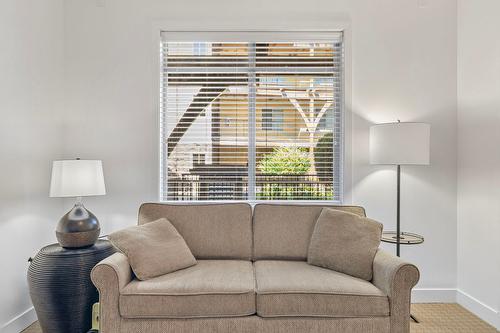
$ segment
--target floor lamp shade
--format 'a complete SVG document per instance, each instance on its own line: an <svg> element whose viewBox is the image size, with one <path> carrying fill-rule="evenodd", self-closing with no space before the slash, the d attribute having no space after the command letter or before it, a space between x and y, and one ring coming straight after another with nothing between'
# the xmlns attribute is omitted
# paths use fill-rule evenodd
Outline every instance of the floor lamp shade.
<svg viewBox="0 0 500 333"><path fill-rule="evenodd" d="M395 122L375 125L370 128L370 164L407 165L428 165L430 162L430 125L425 123L409 122Z"/></svg>

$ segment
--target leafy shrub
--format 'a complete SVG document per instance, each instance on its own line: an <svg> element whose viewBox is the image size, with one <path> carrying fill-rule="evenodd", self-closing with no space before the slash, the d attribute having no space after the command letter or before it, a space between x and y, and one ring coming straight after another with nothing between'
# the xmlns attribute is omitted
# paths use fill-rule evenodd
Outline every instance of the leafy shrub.
<svg viewBox="0 0 500 333"><path fill-rule="evenodd" d="M306 152L303 149L295 147L283 147L279 148L275 148L273 152L265 155L259 163L258 166L259 171L264 174L275 175L303 175L307 173L310 168L311 164Z"/></svg>
<svg viewBox="0 0 500 333"><path fill-rule="evenodd" d="M317 174L318 178L322 181L328 181L332 179L333 175L333 133L330 132L324 135L318 141L314 150L314 159L315 167Z"/></svg>

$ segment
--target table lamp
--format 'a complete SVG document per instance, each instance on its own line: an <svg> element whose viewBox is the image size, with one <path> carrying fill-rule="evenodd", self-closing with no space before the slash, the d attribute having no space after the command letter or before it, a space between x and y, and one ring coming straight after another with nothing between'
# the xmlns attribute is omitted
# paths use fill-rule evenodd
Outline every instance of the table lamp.
<svg viewBox="0 0 500 333"><path fill-rule="evenodd" d="M73 208L60 219L56 228L56 236L59 243L62 247L69 248L79 248L93 245L97 241L100 231L100 226L97 217L85 208L82 202L82 197L87 196L91 196L106 195L102 165L101 160L77 160L62 160L53 162L52 173L50 188L50 197L76 197L76 202Z"/></svg>
<svg viewBox="0 0 500 333"><path fill-rule="evenodd" d="M400 257L400 244L415 244L423 242L423 237L415 234L401 232L400 217L400 199L401 177L401 165L430 165L430 125L425 123L411 122L398 122L392 123L387 123L374 125L370 129L370 160L371 164L376 164L397 165L397 221L396 232L387 232L393 234L394 242L396 245L396 254Z"/></svg>

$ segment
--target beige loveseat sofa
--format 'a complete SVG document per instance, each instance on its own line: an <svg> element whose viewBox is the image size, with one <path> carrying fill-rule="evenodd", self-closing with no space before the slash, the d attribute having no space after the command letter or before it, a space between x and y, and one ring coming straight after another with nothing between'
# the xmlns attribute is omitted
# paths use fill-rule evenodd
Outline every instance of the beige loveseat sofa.
<svg viewBox="0 0 500 333"><path fill-rule="evenodd" d="M118 252L99 263L92 271L91 277L100 294L100 324L102 333L211 332L284 332L409 332L411 290L419 278L419 271L415 266L381 250L376 255L373 265L373 278L370 282L306 263L308 246L315 222L324 206L312 205L290 205L258 204L253 208L247 204L180 205L148 203L140 207L138 224L144 224L164 217L170 220L184 238L198 262L195 266L145 281L135 279L126 256ZM351 206L327 206L365 216L364 208Z"/></svg>

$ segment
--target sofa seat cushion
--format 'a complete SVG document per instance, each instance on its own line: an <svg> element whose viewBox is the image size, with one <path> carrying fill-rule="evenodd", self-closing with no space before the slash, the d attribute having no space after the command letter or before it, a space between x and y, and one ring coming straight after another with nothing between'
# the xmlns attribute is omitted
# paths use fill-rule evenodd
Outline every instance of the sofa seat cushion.
<svg viewBox="0 0 500 333"><path fill-rule="evenodd" d="M257 293L257 314L262 317L364 317L389 316L389 301L387 296L370 282L331 270L311 265L301 261L258 261L254 263L256 273Z"/></svg>
<svg viewBox="0 0 500 333"><path fill-rule="evenodd" d="M245 316L255 314L255 282L253 268L251 261L227 260L199 260L195 266L144 281L133 280L120 291L119 304L120 314L125 318L200 318Z"/></svg>

